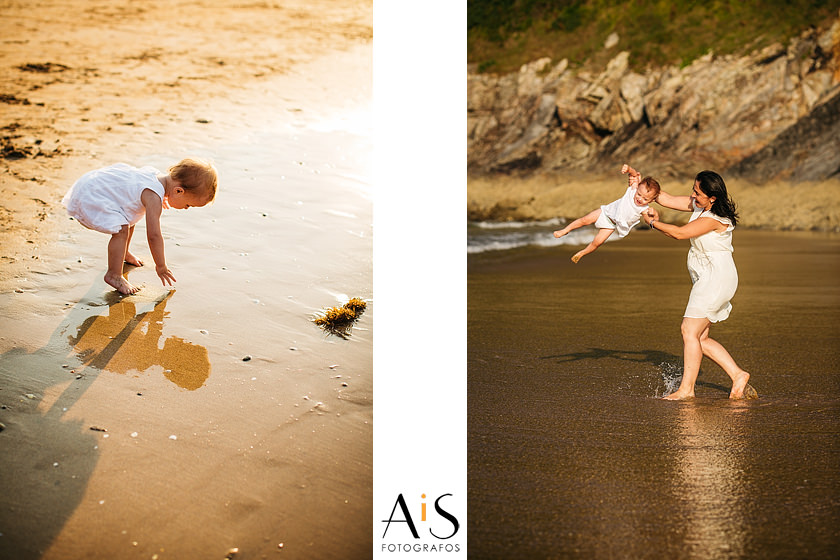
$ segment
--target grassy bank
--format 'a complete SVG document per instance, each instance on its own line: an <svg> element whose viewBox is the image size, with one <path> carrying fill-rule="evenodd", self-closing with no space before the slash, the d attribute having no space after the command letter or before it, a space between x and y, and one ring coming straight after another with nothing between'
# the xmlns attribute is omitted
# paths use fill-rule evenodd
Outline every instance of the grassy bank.
<svg viewBox="0 0 840 560"><path fill-rule="evenodd" d="M719 54L747 52L777 42L785 42L811 26L823 29L837 17L840 1L767 0L749 1L724 0L715 2L638 0L634 1L594 0L468 0L468 62L476 64L479 72L507 73L526 63L546 56L556 61L566 58L574 65L601 64L620 50L629 50L631 67L641 69L649 65L687 64L711 50ZM614 31L620 38L613 49L604 50L604 41Z"/></svg>

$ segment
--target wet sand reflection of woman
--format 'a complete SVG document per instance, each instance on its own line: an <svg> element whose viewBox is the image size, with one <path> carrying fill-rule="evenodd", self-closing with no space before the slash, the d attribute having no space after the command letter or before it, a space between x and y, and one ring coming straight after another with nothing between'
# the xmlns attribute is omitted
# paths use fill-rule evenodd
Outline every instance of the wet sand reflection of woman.
<svg viewBox="0 0 840 560"><path fill-rule="evenodd" d="M746 547L753 529L748 521L749 493L749 479L745 472L745 449L752 439L744 424L743 412L750 409L745 403L688 401L680 406L677 418L678 439L682 443L675 449L676 471L673 486L674 501L679 505L680 515L675 516L682 524L684 550L687 558L742 558L747 556Z"/></svg>

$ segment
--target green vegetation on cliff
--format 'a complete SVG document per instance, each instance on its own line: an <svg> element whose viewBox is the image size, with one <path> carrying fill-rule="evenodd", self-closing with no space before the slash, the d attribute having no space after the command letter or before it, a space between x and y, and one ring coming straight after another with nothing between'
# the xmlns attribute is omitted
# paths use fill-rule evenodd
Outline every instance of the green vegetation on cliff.
<svg viewBox="0 0 840 560"><path fill-rule="evenodd" d="M686 64L712 50L717 54L744 53L777 42L784 42L811 26L824 28L837 18L840 1L764 0L663 1L659 0L468 0L468 62L477 64L479 72L507 73L526 63L546 56L557 62L565 57L573 64L581 65L590 62L601 64L619 50L629 50L631 66L641 69L649 65ZM617 46L605 53L604 42L613 31L620 37Z"/></svg>

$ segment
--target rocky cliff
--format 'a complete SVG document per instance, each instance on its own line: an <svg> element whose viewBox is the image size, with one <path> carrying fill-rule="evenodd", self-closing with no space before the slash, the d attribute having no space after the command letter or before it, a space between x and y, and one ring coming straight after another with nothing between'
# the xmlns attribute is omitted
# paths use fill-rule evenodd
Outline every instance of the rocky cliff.
<svg viewBox="0 0 840 560"><path fill-rule="evenodd" d="M595 172L616 168L626 161L641 169L664 175L685 176L703 168L711 168L755 181L782 179L793 181L820 180L840 176L840 19L824 30L809 30L785 45L776 44L744 56L708 54L685 67L650 68L641 74L630 69L628 53L619 51L601 72L572 69L566 59L556 63L544 58L523 66L519 72L501 76L478 74L471 70L468 75L468 166L471 176L542 171Z"/></svg>

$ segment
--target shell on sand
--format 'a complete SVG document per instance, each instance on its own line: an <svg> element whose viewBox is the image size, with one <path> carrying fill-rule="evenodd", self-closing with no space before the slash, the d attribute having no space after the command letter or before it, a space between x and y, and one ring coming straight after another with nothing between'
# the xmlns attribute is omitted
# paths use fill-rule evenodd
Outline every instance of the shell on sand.
<svg viewBox="0 0 840 560"><path fill-rule="evenodd" d="M744 389L743 398L746 399L757 399L758 397L757 391L749 384L747 384Z"/></svg>

